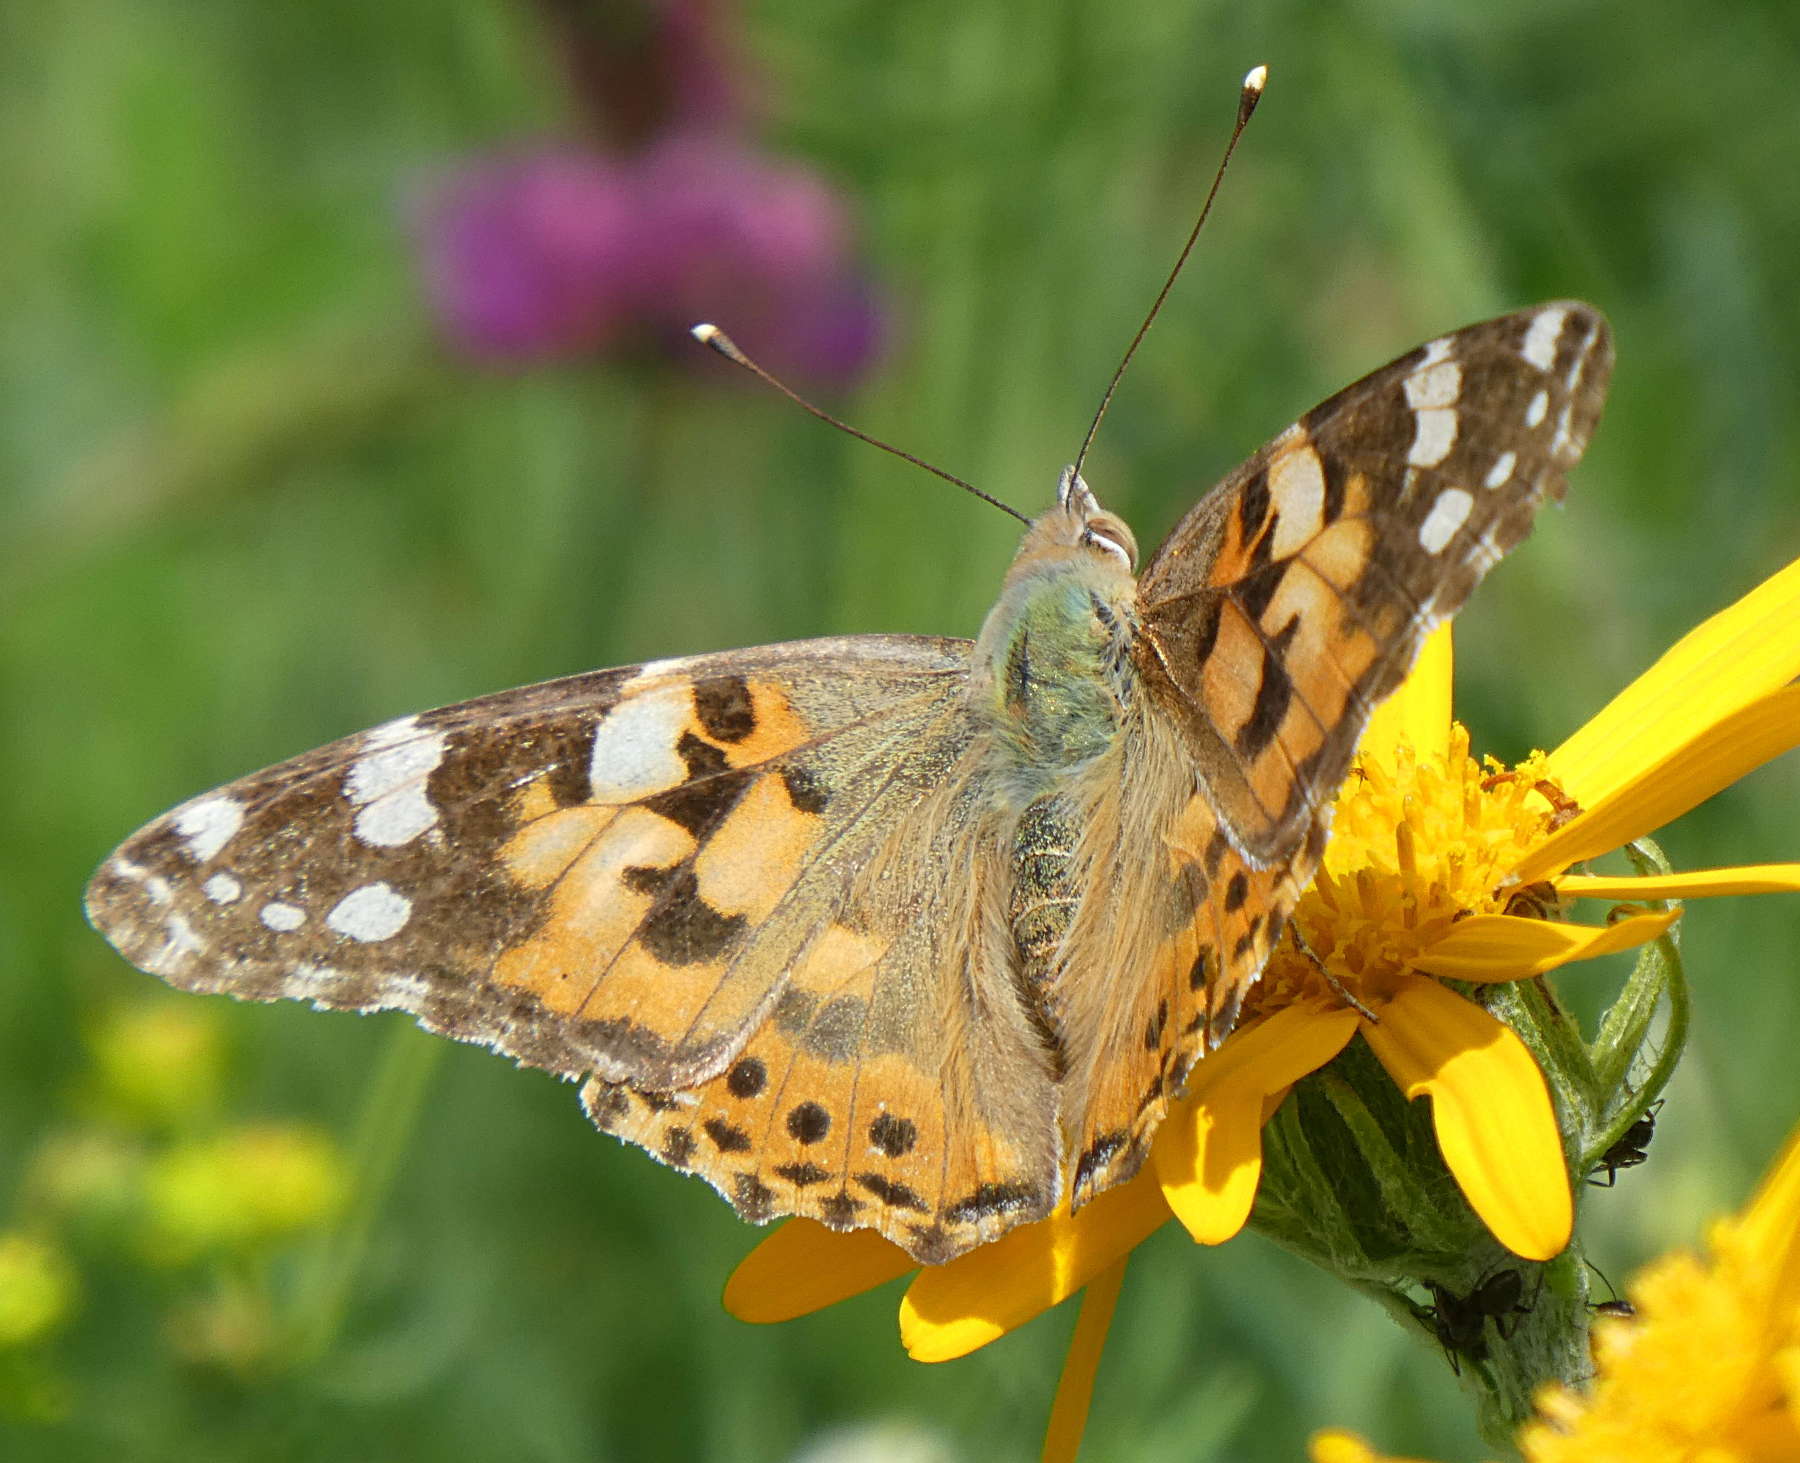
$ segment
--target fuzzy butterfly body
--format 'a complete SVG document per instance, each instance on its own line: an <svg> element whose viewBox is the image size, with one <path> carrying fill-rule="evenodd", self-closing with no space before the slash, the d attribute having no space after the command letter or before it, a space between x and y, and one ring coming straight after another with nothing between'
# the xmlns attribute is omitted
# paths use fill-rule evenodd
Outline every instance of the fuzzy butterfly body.
<svg viewBox="0 0 1800 1463"><path fill-rule="evenodd" d="M579 675L401 719L225 786L149 824L102 864L87 893L90 919L131 962L179 987L352 1010L405 1009L432 1030L574 1079L593 1122L710 1181L749 1220L804 1214L837 1228L869 1227L934 1263L1130 1178L1193 1063L1225 1035L1325 847L1329 806L1374 704L1397 686L1430 628L1451 614L1562 485L1598 419L1612 359L1608 328L1591 307L1564 302L1497 318L1426 344L1315 408L1200 500L1134 579L1135 541L1072 471L1029 532L977 641L872 635L774 646Z"/></svg>

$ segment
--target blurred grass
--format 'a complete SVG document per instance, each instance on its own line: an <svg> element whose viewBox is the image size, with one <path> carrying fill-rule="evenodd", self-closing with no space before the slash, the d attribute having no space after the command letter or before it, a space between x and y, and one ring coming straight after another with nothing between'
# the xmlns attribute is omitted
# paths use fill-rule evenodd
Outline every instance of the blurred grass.
<svg viewBox="0 0 1800 1463"><path fill-rule="evenodd" d="M390 715L570 670L757 640L870 629L973 633L1015 537L1008 521L738 385L619 367L485 375L434 349L406 241L407 206L461 155L560 125L553 66L523 5L79 1L0 13L0 188L11 201L0 274L0 1206L48 1134L78 1121L84 1033L104 1010L160 995L81 924L80 884L115 840L180 796ZM768 85L770 140L824 168L859 200L898 342L883 370L839 409L1029 509L1043 502L1200 198L1247 66L1270 63L1270 89L1197 259L1115 405L1087 475L1152 543L1207 484L1306 405L1425 336L1499 310L1567 293L1600 303L1618 328L1620 364L1607 419L1569 498L1462 619L1461 704L1480 745L1507 756L1560 739L1680 632L1800 553L1798 10L1784 2L1589 4L1068 4L1055 8L760 0L745 29ZM1057 1314L959 1365L925 1370L898 1353L889 1292L782 1329L746 1329L717 1309L718 1287L753 1238L709 1192L595 1136L557 1083L459 1047L424 1075L418 1118L392 1117L398 1163L318 1359L246 1382L181 1361L166 1328L181 1281L105 1252L84 1256L85 1307L46 1355L70 1387L64 1423L0 1425L6 1459L756 1459L789 1457L828 1426L910 1419L966 1459L1034 1456L1070 1319ZM1479 1450L1443 1363L1365 1303L1252 1239L1204 1254L1165 1233L1129 1276L1089 1435L1092 1457L1292 1459L1314 1425L1360 1425L1393 1449L1472 1458ZM1616 1277L1740 1197L1800 1110L1791 1057L1800 909L1771 898L1695 909L1686 922L1697 1031L1646 1167L1585 1198L1594 1256ZM350 1143L381 1074L423 1038L404 1022L223 1005L241 1116L313 1121ZM1678 865L1800 857L1800 772L1789 758L1692 816L1664 839ZM269 1264L271 1304L290 1317L318 1304L319 1260L295 1251Z"/></svg>

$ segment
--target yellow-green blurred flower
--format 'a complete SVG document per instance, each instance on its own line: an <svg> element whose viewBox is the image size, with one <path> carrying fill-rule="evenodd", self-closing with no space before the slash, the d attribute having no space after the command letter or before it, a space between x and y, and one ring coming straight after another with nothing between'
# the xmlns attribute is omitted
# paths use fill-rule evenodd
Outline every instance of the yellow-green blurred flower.
<svg viewBox="0 0 1800 1463"><path fill-rule="evenodd" d="M61 1129L46 1136L31 1155L20 1190L20 1212L33 1220L54 1225L74 1239L110 1244L136 1231L142 1218L144 1174L148 1160L144 1139L110 1126L95 1125Z"/></svg>
<svg viewBox="0 0 1800 1463"><path fill-rule="evenodd" d="M96 1099L110 1112L131 1121L164 1124L210 1113L217 1109L224 1072L223 1040L218 1014L201 1004L178 1001L156 1001L119 1007L107 1013L88 1035Z"/></svg>
<svg viewBox="0 0 1800 1463"><path fill-rule="evenodd" d="M181 1264L211 1253L245 1249L328 1221L337 1213L345 1197L347 1179L342 1154L326 1134L301 1125L258 1124L231 1129L219 1135L174 1146L152 1160L146 1178L147 1249L157 1260Z"/></svg>
<svg viewBox="0 0 1800 1463"><path fill-rule="evenodd" d="M44 1238L18 1231L0 1233L0 1348L26 1345L39 1340L59 1328L72 1313L78 1301L79 1285L73 1268L59 1249Z"/></svg>
<svg viewBox="0 0 1800 1463"><path fill-rule="evenodd" d="M1636 1315L1601 1318L1593 1328L1595 1380L1586 1396L1557 1385L1538 1397L1539 1417L1520 1432L1517 1442L1528 1463L1789 1463L1800 1457L1800 1138L1796 1133L1746 1211L1711 1227L1705 1258L1678 1250L1643 1269L1627 1287ZM1379 1453L1355 1435L1328 1430L1312 1440L1313 1463L1412 1463Z"/></svg>
<svg viewBox="0 0 1800 1463"><path fill-rule="evenodd" d="M986 1343L1105 1275L1173 1213L1204 1243L1229 1239L1248 1218L1261 1170L1261 1128L1297 1080L1329 1061L1360 1033L1406 1096L1430 1095L1442 1155L1474 1208L1506 1246L1541 1260L1567 1244L1573 1217L1561 1140L1542 1074L1517 1034L1440 979L1480 983L1516 981L1656 938L1676 916L1671 910L1583 928L1513 912L1514 897L1547 883L1552 898L1653 900L1800 889L1800 865L1773 865L1654 877L1572 875L1570 866L1647 834L1800 740L1800 563L1689 634L1560 748L1509 771L1469 761L1466 733L1450 719L1451 650L1447 629L1433 639L1404 688L1376 714L1342 794L1323 869L1293 920L1311 951L1279 950L1240 1029L1193 1070L1185 1099L1170 1111L1143 1175L1071 1215L1065 1212L918 1275L901 1303L901 1337L915 1359L948 1360ZM732 1277L725 1304L744 1320L787 1320L913 1269L905 1252L864 1231L844 1236L796 1219L765 1240ZM1073 1455L1086 1403L1059 1406L1046 1456ZM1096 1341L1073 1352L1062 1396L1085 1398L1100 1349ZM1104 1335L1104 1315L1080 1334Z"/></svg>

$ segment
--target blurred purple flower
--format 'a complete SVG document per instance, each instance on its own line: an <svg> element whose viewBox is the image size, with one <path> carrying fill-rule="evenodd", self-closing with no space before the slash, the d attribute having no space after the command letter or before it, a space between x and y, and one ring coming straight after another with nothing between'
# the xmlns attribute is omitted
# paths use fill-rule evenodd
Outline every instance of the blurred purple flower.
<svg viewBox="0 0 1800 1463"><path fill-rule="evenodd" d="M450 342L479 359L518 364L650 347L696 364L707 359L685 336L699 320L715 320L773 368L820 380L848 380L868 365L877 351L880 321L870 288L853 263L851 208L817 173L764 152L743 135L736 98L741 89L724 66L716 2L660 0L635 10L639 27L622 26L613 7L596 10L575 0L548 0L583 100L614 141L636 145L624 152L551 144L473 163L442 187L425 211L420 232L429 292Z"/></svg>
<svg viewBox="0 0 1800 1463"><path fill-rule="evenodd" d="M423 238L429 289L446 331L457 344L477 357L523 359L596 350L613 337L642 297L641 264L626 170L604 158L586 153L549 152L481 163L448 185L430 207Z"/></svg>

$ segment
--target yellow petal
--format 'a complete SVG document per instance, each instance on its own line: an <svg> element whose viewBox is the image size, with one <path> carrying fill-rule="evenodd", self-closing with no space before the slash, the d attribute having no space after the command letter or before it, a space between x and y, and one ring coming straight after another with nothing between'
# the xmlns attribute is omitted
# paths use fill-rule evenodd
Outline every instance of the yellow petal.
<svg viewBox="0 0 1800 1463"><path fill-rule="evenodd" d="M919 1267L917 1260L870 1229L836 1232L811 1219L797 1218L787 1221L763 1239L739 1265L726 1284L723 1306L740 1320L755 1323L781 1322L805 1315L864 1292Z"/></svg>
<svg viewBox="0 0 1800 1463"><path fill-rule="evenodd" d="M1309 1443L1310 1463L1423 1463L1423 1460L1406 1459L1378 1452L1360 1436L1341 1429L1327 1429L1314 1434Z"/></svg>
<svg viewBox="0 0 1800 1463"><path fill-rule="evenodd" d="M1081 1308L1054 1401L1042 1453L1043 1463L1074 1463L1080 1448L1098 1367L1129 1258L1124 1256L1106 1269L1085 1287Z"/></svg>
<svg viewBox="0 0 1800 1463"><path fill-rule="evenodd" d="M1684 637L1549 757L1554 778L1585 808L1608 800L1620 786L1636 781L1641 771L1662 761L1670 747L1690 744L1714 723L1800 677L1800 562L1796 562Z"/></svg>
<svg viewBox="0 0 1800 1463"><path fill-rule="evenodd" d="M901 1339L912 1358L930 1363L954 1359L983 1346L1077 1292L1171 1217L1152 1175L1147 1172L1093 1200L1072 1216L1064 1212L1019 1229L943 1265L924 1269L908 1288L900 1309Z"/></svg>
<svg viewBox="0 0 1800 1463"><path fill-rule="evenodd" d="M1377 706L1358 745L1359 756L1366 761L1394 765L1398 744L1407 743L1421 760L1428 758L1444 759L1448 751L1452 714L1453 657L1451 625L1447 620L1427 637L1411 671L1394 694Z"/></svg>
<svg viewBox="0 0 1800 1463"><path fill-rule="evenodd" d="M1592 927L1498 914L1473 916L1455 923L1444 937L1414 958L1414 967L1431 975L1474 982L1509 981L1537 976L1571 962L1633 948L1656 938L1679 917L1679 909L1635 915L1608 926Z"/></svg>
<svg viewBox="0 0 1800 1463"><path fill-rule="evenodd" d="M1548 1260L1567 1246L1572 1226L1572 1202L1559 1131L1543 1076L1518 1036L1480 1007L1429 978L1408 979L1381 1011L1380 1025L1364 1023L1363 1037L1408 1099L1429 1095L1440 1149L1449 1169L1473 1207L1501 1243L1526 1259Z"/></svg>
<svg viewBox="0 0 1800 1463"><path fill-rule="evenodd" d="M1559 875L1552 881L1559 893L1565 896L1630 901L1680 899L1726 895L1781 892L1800 892L1800 862L1688 871L1663 875Z"/></svg>
<svg viewBox="0 0 1800 1463"><path fill-rule="evenodd" d="M1193 1069L1188 1096L1172 1108L1155 1141L1151 1155L1165 1200L1197 1243L1219 1244L1239 1233L1250 1214L1260 1176L1261 1158L1260 1130L1275 1105L1268 1100L1335 1057L1351 1039L1360 1018L1353 1009L1310 1003L1282 1008L1266 1019L1239 1030Z"/></svg>
<svg viewBox="0 0 1800 1463"><path fill-rule="evenodd" d="M1531 850L1514 871L1519 881L1527 883L1625 843L1668 822L1776 756L1800 743L1800 684L1764 696L1723 716L1711 716L1689 736L1672 736L1664 742L1636 746L1630 759L1622 756L1610 767L1602 795L1564 786L1582 805L1584 811ZM1562 775L1554 754L1550 760L1552 775L1561 781Z"/></svg>
<svg viewBox="0 0 1800 1463"><path fill-rule="evenodd" d="M1791 1312L1800 1306L1800 1132L1791 1137L1737 1224L1749 1252L1756 1255L1770 1277L1769 1292L1777 1307Z"/></svg>

